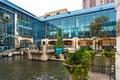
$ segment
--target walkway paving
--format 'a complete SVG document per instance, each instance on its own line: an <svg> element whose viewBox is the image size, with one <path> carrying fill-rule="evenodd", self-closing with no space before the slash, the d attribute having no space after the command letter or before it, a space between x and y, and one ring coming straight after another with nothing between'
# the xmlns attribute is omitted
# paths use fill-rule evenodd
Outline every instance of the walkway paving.
<svg viewBox="0 0 120 80"><path fill-rule="evenodd" d="M89 72L90 80L113 80L112 78L110 79L110 76L105 74L97 73Z"/></svg>

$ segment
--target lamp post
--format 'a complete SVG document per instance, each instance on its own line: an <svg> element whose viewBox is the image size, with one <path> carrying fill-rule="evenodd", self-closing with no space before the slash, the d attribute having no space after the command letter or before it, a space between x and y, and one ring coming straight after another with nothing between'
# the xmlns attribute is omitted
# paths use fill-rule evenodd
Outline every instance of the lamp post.
<svg viewBox="0 0 120 80"><path fill-rule="evenodd" d="M78 23L78 19L76 17L75 22L75 51L77 48L77 44L79 43L76 42L77 38L77 29Z"/></svg>
<svg viewBox="0 0 120 80"><path fill-rule="evenodd" d="M76 49L76 36L75 38L75 51Z"/></svg>

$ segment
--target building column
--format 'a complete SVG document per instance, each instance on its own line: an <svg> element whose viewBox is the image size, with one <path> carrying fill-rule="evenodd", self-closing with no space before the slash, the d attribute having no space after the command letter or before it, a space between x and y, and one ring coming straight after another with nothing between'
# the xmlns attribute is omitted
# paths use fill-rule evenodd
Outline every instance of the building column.
<svg viewBox="0 0 120 80"><path fill-rule="evenodd" d="M78 44L78 40L80 40L76 37L74 38L73 39L73 44L72 45L74 46L75 50L79 48Z"/></svg>
<svg viewBox="0 0 120 80"><path fill-rule="evenodd" d="M117 52L115 56L116 60L115 58L116 61L115 62L116 68L115 66L116 71L115 69L116 73L115 72L116 76L116 80L120 80L120 36L118 37L117 35L117 47L116 45Z"/></svg>
<svg viewBox="0 0 120 80"><path fill-rule="evenodd" d="M43 47L42 50L42 55L40 56L40 60L45 61L49 60L48 59L47 50L47 46L45 45L41 46Z"/></svg>
<svg viewBox="0 0 120 80"><path fill-rule="evenodd" d="M48 41L50 41L46 38L47 39L42 39L41 44L42 45L48 45Z"/></svg>
<svg viewBox="0 0 120 80"><path fill-rule="evenodd" d="M116 11L117 15L116 18L117 16L117 21L116 19L117 23L117 29L116 30L117 38L116 51L117 51L116 54L116 58L115 56L116 60L116 65L115 70L116 68L115 72L116 70L116 80L120 80L120 0L115 0L116 5L115 6Z"/></svg>
<svg viewBox="0 0 120 80"><path fill-rule="evenodd" d="M12 57L12 52L8 53L8 56L11 57Z"/></svg>
<svg viewBox="0 0 120 80"><path fill-rule="evenodd" d="M18 47L19 45L18 41L19 43L18 39L18 35L17 26L17 13L15 13L14 16L14 23L15 21L14 26L14 30L15 36L14 34L15 42L15 47Z"/></svg>

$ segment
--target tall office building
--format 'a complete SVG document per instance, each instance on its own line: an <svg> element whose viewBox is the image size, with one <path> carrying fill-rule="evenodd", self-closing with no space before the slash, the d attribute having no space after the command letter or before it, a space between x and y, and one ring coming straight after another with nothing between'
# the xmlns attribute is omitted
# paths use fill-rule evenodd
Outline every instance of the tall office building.
<svg viewBox="0 0 120 80"><path fill-rule="evenodd" d="M88 8L94 6L96 6L96 0L83 0L83 8Z"/></svg>
<svg viewBox="0 0 120 80"><path fill-rule="evenodd" d="M104 4L108 4L114 2L114 0L96 0L96 6Z"/></svg>
<svg viewBox="0 0 120 80"><path fill-rule="evenodd" d="M114 0L83 0L83 8L87 8L100 5L107 4L114 2Z"/></svg>
<svg viewBox="0 0 120 80"><path fill-rule="evenodd" d="M115 7L117 16L116 14L117 19L116 17L117 25L117 30L116 31L117 35L115 36L117 36L116 41L117 39L116 51L117 55L116 53L116 69L115 67L116 71L115 69L116 73L116 80L120 80L120 0L115 0L116 6Z"/></svg>
<svg viewBox="0 0 120 80"><path fill-rule="evenodd" d="M45 13L46 14L38 17L41 18L50 16L54 16L59 14L63 14L69 11L65 8L66 9L62 9L58 10Z"/></svg>

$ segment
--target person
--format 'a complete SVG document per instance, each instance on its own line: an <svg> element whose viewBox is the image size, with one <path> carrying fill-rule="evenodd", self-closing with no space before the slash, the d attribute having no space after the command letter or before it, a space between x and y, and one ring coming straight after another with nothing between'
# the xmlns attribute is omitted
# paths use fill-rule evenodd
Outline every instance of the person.
<svg viewBox="0 0 120 80"><path fill-rule="evenodd" d="M8 49L6 45L4 48L6 51Z"/></svg>

